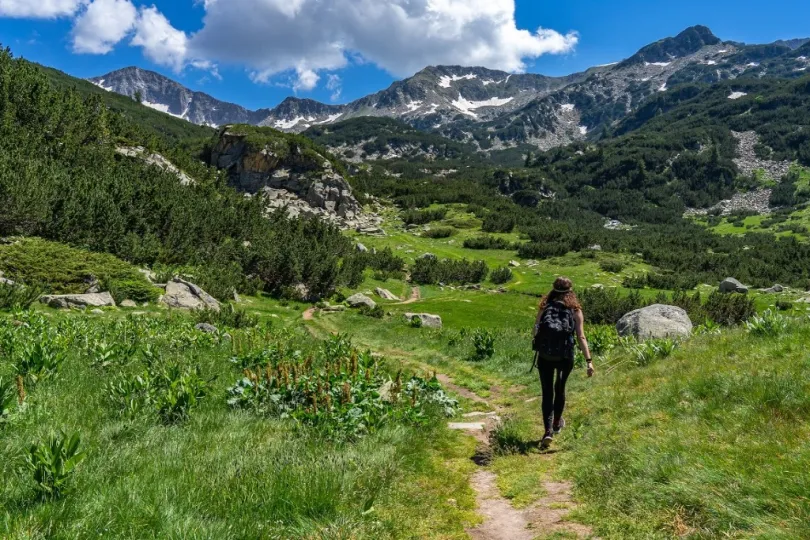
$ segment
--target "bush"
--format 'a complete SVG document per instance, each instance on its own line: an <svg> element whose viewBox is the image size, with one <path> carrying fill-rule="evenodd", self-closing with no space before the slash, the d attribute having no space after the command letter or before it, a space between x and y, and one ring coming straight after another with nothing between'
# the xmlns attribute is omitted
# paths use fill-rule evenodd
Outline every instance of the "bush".
<svg viewBox="0 0 810 540"><path fill-rule="evenodd" d="M420 328L423 326L423 322L421 317L417 316L412 316L409 322L409 325L413 328Z"/></svg>
<svg viewBox="0 0 810 540"><path fill-rule="evenodd" d="M31 446L27 455L26 464L34 479L36 491L41 499L46 500L58 499L65 493L69 482L76 468L85 458L85 454L79 450L81 443L79 435L75 433L69 437L63 432L59 435L51 434L47 440Z"/></svg>
<svg viewBox="0 0 810 540"><path fill-rule="evenodd" d="M406 225L422 225L441 220L445 218L447 214L447 209L443 208L437 208L439 209L407 210L402 214L402 218Z"/></svg>
<svg viewBox="0 0 810 540"><path fill-rule="evenodd" d="M456 234L456 229L449 227L439 227L437 228L433 228L423 232L422 235L424 237L434 239L441 239L448 238Z"/></svg>
<svg viewBox="0 0 810 540"><path fill-rule="evenodd" d="M626 268L627 264L623 261L618 260L614 259L608 259L600 262L600 267L604 272L613 273L619 273Z"/></svg>
<svg viewBox="0 0 810 540"><path fill-rule="evenodd" d="M15 362L14 366L16 374L25 378L34 384L52 376L58 372L67 355L61 347L43 335L39 340L24 343L20 348L15 348L14 353Z"/></svg>
<svg viewBox="0 0 810 540"><path fill-rule="evenodd" d="M487 215L484 219L481 227L483 232L494 233L511 233L514 229L516 225L516 216L493 212Z"/></svg>
<svg viewBox="0 0 810 540"><path fill-rule="evenodd" d="M778 300L775 305L776 308L780 311L788 311L792 310L794 307L794 303L788 300Z"/></svg>
<svg viewBox="0 0 810 540"><path fill-rule="evenodd" d="M615 325L625 314L650 304L643 300L639 293L634 291L624 297L616 289L591 288L578 293L586 321L591 324L598 324Z"/></svg>
<svg viewBox="0 0 810 540"><path fill-rule="evenodd" d="M373 308L369 306L364 305L357 311L362 315L373 318L380 319L384 318L385 312L381 305L377 305Z"/></svg>
<svg viewBox="0 0 810 540"><path fill-rule="evenodd" d="M489 443L493 454L503 456L508 455L523 454L527 452L532 445L525 434L530 431L530 427L513 416L506 416L499 421L493 430L489 433Z"/></svg>
<svg viewBox="0 0 810 540"><path fill-rule="evenodd" d="M500 285L507 283L513 279L513 273L511 269L507 267L501 267L493 270L490 276L490 281L494 284Z"/></svg>
<svg viewBox="0 0 810 540"><path fill-rule="evenodd" d="M469 238L464 241L463 246L468 249L479 250L510 250L514 248L513 244L503 238L486 235L472 238Z"/></svg>
<svg viewBox="0 0 810 540"><path fill-rule="evenodd" d="M674 352L677 347L677 343L671 339L663 339L661 340L651 340L634 346L630 349L635 357L636 363L640 366L644 366L648 365L657 359L667 358Z"/></svg>
<svg viewBox="0 0 810 540"><path fill-rule="evenodd" d="M728 326L739 324L747 320L757 313L754 300L747 295L737 293L725 294L715 290L707 299L702 308L707 318L712 320L717 323Z"/></svg>
<svg viewBox="0 0 810 540"><path fill-rule="evenodd" d="M18 399L15 383L10 379L5 379L0 376L0 426L7 422L11 414L11 412Z"/></svg>
<svg viewBox="0 0 810 540"><path fill-rule="evenodd" d="M413 282L423 285L429 285L441 283L453 283L458 284L479 283L485 280L489 272L487 265L484 261L452 260L440 260L434 257L422 257L416 260L411 271L411 278Z"/></svg>
<svg viewBox="0 0 810 540"><path fill-rule="evenodd" d="M104 285L105 289L109 290L115 301L118 303L128 299L140 303L154 302L159 298L161 290L154 286L146 280L110 280L110 282Z"/></svg>

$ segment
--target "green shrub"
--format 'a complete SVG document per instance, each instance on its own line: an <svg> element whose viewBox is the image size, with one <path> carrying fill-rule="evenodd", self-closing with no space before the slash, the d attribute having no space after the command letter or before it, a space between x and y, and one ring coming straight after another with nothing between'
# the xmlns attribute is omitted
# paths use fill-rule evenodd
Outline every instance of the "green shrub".
<svg viewBox="0 0 810 540"><path fill-rule="evenodd" d="M608 259L600 262L600 267L604 272L613 273L619 273L627 267L627 263L623 261L614 259Z"/></svg>
<svg viewBox="0 0 810 540"><path fill-rule="evenodd" d="M381 305L377 305L373 308L369 306L364 305L357 311L362 315L369 317L378 319L382 319L385 315L385 311Z"/></svg>
<svg viewBox="0 0 810 540"><path fill-rule="evenodd" d="M7 422L11 414L12 410L18 399L16 386L13 380L9 378L5 379L0 376L0 426Z"/></svg>
<svg viewBox="0 0 810 540"><path fill-rule="evenodd" d="M671 339L663 339L659 340L651 340L631 347L631 351L635 358L636 362L639 366L647 366L655 360L669 357L674 352L677 347L677 342Z"/></svg>
<svg viewBox="0 0 810 540"><path fill-rule="evenodd" d="M117 303L121 302L128 299L140 303L155 302L159 297L161 293L159 289L143 279L136 280L111 280L104 286L111 294Z"/></svg>
<svg viewBox="0 0 810 540"><path fill-rule="evenodd" d="M583 307L583 311L586 321L591 324L600 324L615 325L625 314L649 304L636 291L624 296L615 289L597 288L590 288L577 292Z"/></svg>
<svg viewBox="0 0 810 540"><path fill-rule="evenodd" d="M466 239L463 244L464 247L468 249L479 250L509 250L514 249L513 244L505 239L493 236L485 235Z"/></svg>
<svg viewBox="0 0 810 540"><path fill-rule="evenodd" d="M34 342L29 341L14 349L14 366L15 372L34 384L52 376L58 372L67 355L56 343L43 336Z"/></svg>
<svg viewBox="0 0 810 540"><path fill-rule="evenodd" d="M209 381L203 380L198 365L190 369L184 369L175 364L171 364L160 371L153 383L154 393L154 402L159 416L164 423L171 424L186 420L190 412L208 393Z"/></svg>
<svg viewBox="0 0 810 540"><path fill-rule="evenodd" d="M775 305L776 308L780 311L789 311L793 309L794 307L794 303L788 300L778 300Z"/></svg>
<svg viewBox="0 0 810 540"><path fill-rule="evenodd" d="M513 273L511 269L507 267L502 267L496 269L491 272L490 277L490 281L494 284L500 285L507 283L513 279Z"/></svg>
<svg viewBox="0 0 810 540"><path fill-rule="evenodd" d="M742 323L752 317L756 312L755 304L753 299L747 295L736 293L725 294L715 290L707 299L702 308L708 318L722 325L734 325Z"/></svg>
<svg viewBox="0 0 810 540"><path fill-rule="evenodd" d="M409 322L409 325L413 328L420 328L423 326L423 322L421 317L417 316L412 316Z"/></svg>
<svg viewBox="0 0 810 540"><path fill-rule="evenodd" d="M501 419L490 433L489 438L490 447L493 454L503 456L508 455L523 454L527 452L531 444L527 439L525 433L529 432L529 426L515 417L508 415Z"/></svg>
<svg viewBox="0 0 810 540"><path fill-rule="evenodd" d="M422 257L416 260L411 271L411 278L413 282L424 285L443 283L453 283L458 284L479 283L486 279L489 271L485 261L451 260L447 259L441 261L434 257Z"/></svg>
<svg viewBox="0 0 810 540"><path fill-rule="evenodd" d="M457 233L456 229L451 227L436 227L422 232L422 236L426 238L437 239L442 239L451 237Z"/></svg>
<svg viewBox="0 0 810 540"><path fill-rule="evenodd" d="M439 221L445 218L447 214L447 209L443 208L439 208L437 209L411 210L403 211L402 218L405 224L422 225L430 223L430 222Z"/></svg>
<svg viewBox="0 0 810 540"><path fill-rule="evenodd" d="M85 458L85 454L79 450L81 443L79 434L75 433L69 437L63 432L59 435L51 434L44 442L36 443L31 446L27 455L26 464L34 479L36 491L41 499L46 500L58 499L66 492L70 480L76 468Z"/></svg>

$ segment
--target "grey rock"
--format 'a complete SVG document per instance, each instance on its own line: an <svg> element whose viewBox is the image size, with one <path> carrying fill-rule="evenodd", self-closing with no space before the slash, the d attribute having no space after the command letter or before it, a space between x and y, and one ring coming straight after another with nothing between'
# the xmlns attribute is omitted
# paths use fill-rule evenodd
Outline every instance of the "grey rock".
<svg viewBox="0 0 810 540"><path fill-rule="evenodd" d="M91 313L97 315L103 315L104 313L104 311L100 309L96 308L96 309L91 310Z"/></svg>
<svg viewBox="0 0 810 540"><path fill-rule="evenodd" d="M150 152L141 146L131 147L116 147L116 153L129 157L141 160L148 165L152 165L160 169L176 175L181 185L189 185L195 183L194 179L189 176L160 154Z"/></svg>
<svg viewBox="0 0 810 540"><path fill-rule="evenodd" d="M63 309L93 307L116 307L115 301L109 292L103 292L101 293L66 295L48 295L40 297L40 302L54 308Z"/></svg>
<svg viewBox="0 0 810 540"><path fill-rule="evenodd" d="M601 251L602 249L601 245L597 244L596 244L589 246L589 250L596 251Z"/></svg>
<svg viewBox="0 0 810 540"><path fill-rule="evenodd" d="M200 323L195 325L195 329L204 333L215 334L219 332L217 328L211 324L205 323Z"/></svg>
<svg viewBox="0 0 810 540"><path fill-rule="evenodd" d="M125 308L138 308L137 303L129 299L125 299L127 300L123 300L120 304L120 307Z"/></svg>
<svg viewBox="0 0 810 540"><path fill-rule="evenodd" d="M358 293L349 297L346 301L349 306L353 308L359 308L363 306L366 306L370 308L375 308L377 304L372 299L367 296L363 294Z"/></svg>
<svg viewBox="0 0 810 540"><path fill-rule="evenodd" d="M659 339L663 338L689 336L693 330L693 325L686 311L679 307L657 304L627 313L615 326L620 336L630 336L640 339Z"/></svg>
<svg viewBox="0 0 810 540"><path fill-rule="evenodd" d="M363 244L361 243L357 243L356 246L357 251L361 252L362 253L366 253L369 251L367 247Z"/></svg>
<svg viewBox="0 0 810 540"><path fill-rule="evenodd" d="M346 309L346 307L342 305L327 305L322 308L321 309L322 312L327 313L333 313L344 312Z"/></svg>
<svg viewBox="0 0 810 540"><path fill-rule="evenodd" d="M721 293L735 293L746 294L749 292L749 288L744 285L739 281L733 278L727 278L720 283L719 289Z"/></svg>
<svg viewBox="0 0 810 540"><path fill-rule="evenodd" d="M764 289L760 291L767 294L776 294L784 292L785 288L778 284L776 284L770 288Z"/></svg>
<svg viewBox="0 0 810 540"><path fill-rule="evenodd" d="M521 266L521 265L518 261L512 260L508 263L510 267L516 268Z"/></svg>
<svg viewBox="0 0 810 540"><path fill-rule="evenodd" d="M219 312L221 308L219 302L195 284L189 282L175 276L170 282L166 284L166 291L160 302L168 307L180 309L210 309L214 311Z"/></svg>
<svg viewBox="0 0 810 540"><path fill-rule="evenodd" d="M388 290L383 288L377 288L375 291L378 296L385 300L397 301L401 299Z"/></svg>
<svg viewBox="0 0 810 540"><path fill-rule="evenodd" d="M407 313L403 316L409 321L413 320L414 316L420 319L423 327L430 328L435 328L440 329L443 325L441 317L438 315L429 314L425 313Z"/></svg>

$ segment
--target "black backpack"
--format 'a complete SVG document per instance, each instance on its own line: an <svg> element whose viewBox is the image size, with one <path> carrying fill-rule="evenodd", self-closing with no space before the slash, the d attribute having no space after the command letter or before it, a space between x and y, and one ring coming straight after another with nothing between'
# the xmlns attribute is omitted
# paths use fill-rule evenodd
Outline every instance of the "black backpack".
<svg viewBox="0 0 810 540"><path fill-rule="evenodd" d="M575 321L573 311L560 302L550 302L542 312L536 335L533 344L533 349L539 358L546 360L557 361L573 358L574 354L574 341Z"/></svg>

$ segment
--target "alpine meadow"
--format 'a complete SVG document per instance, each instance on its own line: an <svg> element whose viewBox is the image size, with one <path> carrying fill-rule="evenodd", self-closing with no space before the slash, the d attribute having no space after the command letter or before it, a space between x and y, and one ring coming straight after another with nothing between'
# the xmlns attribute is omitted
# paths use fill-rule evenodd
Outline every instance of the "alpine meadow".
<svg viewBox="0 0 810 540"><path fill-rule="evenodd" d="M699 25L643 47L623 60L563 76L543 76L521 67L430 65L368 96L342 101L341 63L319 66L316 52L289 71L296 80L276 80L288 50L264 65L240 60L253 85L294 93L272 108L252 110L187 87L164 74L206 70L195 88L227 82L234 69L201 56L222 7L208 1L199 35L168 27L155 54L145 34L169 24L156 6L138 6L128 0L77 2L73 12L32 15L35 7L0 0L0 20L47 19L56 26L72 17L73 50L59 53L92 65L89 54L117 54L139 45L149 63L83 79L16 55L19 38L0 51L0 489L0 537L15 540L107 538L337 539L810 538L810 38L750 45L721 38ZM103 3L134 15L122 36L91 43L78 39ZM367 37L341 28L341 57L354 69L395 69L361 47ZM310 68L315 82L333 93L332 104L302 97ZM547 54L570 53L586 32L558 36L568 44ZM169 46L182 43L186 62L170 66ZM285 15L293 26L313 2L303 1ZM561 322L565 341L552 355L551 332ZM327 1L336 29L349 16Z"/></svg>

